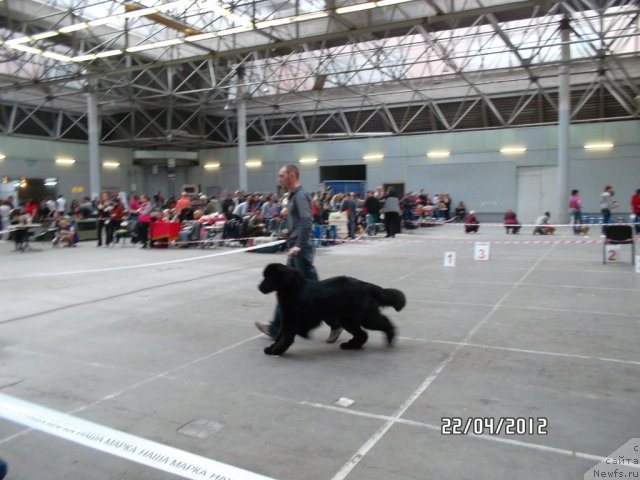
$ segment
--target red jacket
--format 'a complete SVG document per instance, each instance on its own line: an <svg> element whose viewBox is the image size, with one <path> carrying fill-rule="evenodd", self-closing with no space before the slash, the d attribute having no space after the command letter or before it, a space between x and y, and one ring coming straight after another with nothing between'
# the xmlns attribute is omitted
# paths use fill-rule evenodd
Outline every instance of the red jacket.
<svg viewBox="0 0 640 480"><path fill-rule="evenodd" d="M631 208L633 213L637 215L638 214L640 214L640 194L635 193L637 194L632 195L630 201Z"/></svg>

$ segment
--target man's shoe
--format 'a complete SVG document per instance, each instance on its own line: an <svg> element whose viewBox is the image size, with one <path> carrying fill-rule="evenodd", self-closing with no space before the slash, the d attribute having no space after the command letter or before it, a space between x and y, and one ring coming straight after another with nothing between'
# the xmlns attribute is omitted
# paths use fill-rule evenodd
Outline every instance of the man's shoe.
<svg viewBox="0 0 640 480"><path fill-rule="evenodd" d="M336 327L338 328L331 329L331 331L326 341L326 343L327 343L331 344L336 342L340 336L343 331L343 327Z"/></svg>
<svg viewBox="0 0 640 480"><path fill-rule="evenodd" d="M258 330L265 335L271 338L273 338L269 332L269 325L265 323L255 322L255 325Z"/></svg>

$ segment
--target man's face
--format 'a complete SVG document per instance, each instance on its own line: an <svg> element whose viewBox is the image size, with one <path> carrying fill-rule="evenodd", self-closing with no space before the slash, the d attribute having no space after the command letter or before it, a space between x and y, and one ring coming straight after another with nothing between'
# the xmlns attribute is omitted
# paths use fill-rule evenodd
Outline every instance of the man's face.
<svg viewBox="0 0 640 480"><path fill-rule="evenodd" d="M279 171L278 175L279 183L282 187L288 191L290 190L291 183L292 173L287 172L286 168L282 167Z"/></svg>

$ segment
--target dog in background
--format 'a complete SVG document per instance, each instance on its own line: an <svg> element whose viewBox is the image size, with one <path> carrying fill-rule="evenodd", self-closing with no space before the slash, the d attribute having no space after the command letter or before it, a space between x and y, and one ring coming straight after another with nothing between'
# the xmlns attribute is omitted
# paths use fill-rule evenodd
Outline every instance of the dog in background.
<svg viewBox="0 0 640 480"><path fill-rule="evenodd" d="M406 303L405 295L398 289L388 289L347 276L339 276L320 281L307 280L299 271L281 264L273 263L265 267L259 289L264 295L275 291L282 314L281 329L274 343L263 351L269 355L283 355L294 341L295 334L307 338L311 330L315 328L325 319L336 319L345 330L353 335L350 340L340 345L341 349L353 350L362 348L369 337L365 329L385 332L388 345L392 344L395 334L395 329L388 318L380 312L381 307L390 306L397 311L402 310Z"/></svg>

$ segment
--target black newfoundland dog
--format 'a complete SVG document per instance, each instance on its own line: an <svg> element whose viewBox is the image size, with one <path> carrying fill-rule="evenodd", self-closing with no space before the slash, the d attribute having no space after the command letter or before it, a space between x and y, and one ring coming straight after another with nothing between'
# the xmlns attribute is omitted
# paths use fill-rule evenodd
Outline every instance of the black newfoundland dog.
<svg viewBox="0 0 640 480"><path fill-rule="evenodd" d="M266 266L263 273L264 279L259 286L259 290L265 294L276 291L279 305L282 312L282 324L275 343L264 349L265 354L282 356L294 341L296 334L307 338L310 331L315 328L325 319L336 319L345 330L353 335L352 339L340 345L342 349L360 349L367 341L368 335L362 328L383 331L386 335L388 344L391 345L395 334L394 327L386 316L380 313L380 307L391 306L398 312L406 305L405 295L397 289L385 289L376 285L345 276L339 276L320 281L307 280L299 271L281 264L273 263Z"/></svg>

